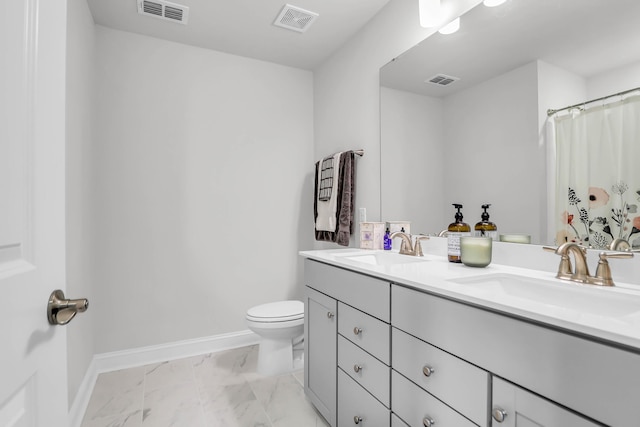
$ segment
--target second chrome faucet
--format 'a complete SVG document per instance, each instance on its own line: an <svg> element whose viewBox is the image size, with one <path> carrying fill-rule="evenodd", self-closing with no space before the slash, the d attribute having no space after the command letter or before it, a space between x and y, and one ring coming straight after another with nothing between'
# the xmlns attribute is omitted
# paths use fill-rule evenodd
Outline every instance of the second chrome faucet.
<svg viewBox="0 0 640 427"><path fill-rule="evenodd" d="M573 242L566 242L556 248L546 246L542 249L553 252L561 256L561 258L556 277L563 280L568 280L581 283L603 286L614 286L610 267L608 261L609 258L632 258L634 255L630 252L601 252L599 255L599 260L595 275L591 276L589 272L587 261L587 248L579 245ZM575 265L575 269L573 269L569 254L574 254Z"/></svg>

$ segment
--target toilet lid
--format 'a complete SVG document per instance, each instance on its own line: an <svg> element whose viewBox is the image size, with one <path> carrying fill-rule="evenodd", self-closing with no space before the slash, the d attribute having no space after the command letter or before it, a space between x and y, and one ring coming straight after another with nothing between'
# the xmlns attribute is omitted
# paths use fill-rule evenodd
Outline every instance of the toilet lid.
<svg viewBox="0 0 640 427"><path fill-rule="evenodd" d="M248 318L260 321L283 321L300 319L304 317L304 305L302 301L290 300L288 301L282 301L264 304L253 307L248 310L247 315Z"/></svg>

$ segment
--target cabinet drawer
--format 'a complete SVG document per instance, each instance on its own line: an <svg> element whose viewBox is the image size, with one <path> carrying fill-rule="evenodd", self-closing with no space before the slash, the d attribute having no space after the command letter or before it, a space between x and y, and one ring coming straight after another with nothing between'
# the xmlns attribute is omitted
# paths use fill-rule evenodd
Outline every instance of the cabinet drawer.
<svg viewBox="0 0 640 427"><path fill-rule="evenodd" d="M338 335L338 366L342 368L347 374L372 394L387 407L390 408L390 367L384 364L366 352L343 337Z"/></svg>
<svg viewBox="0 0 640 427"><path fill-rule="evenodd" d="M411 426L423 426L426 418L433 420L433 426L475 427L473 423L449 407L396 372L392 370L392 391L393 411L403 420Z"/></svg>
<svg viewBox="0 0 640 427"><path fill-rule="evenodd" d="M392 327L392 352L393 368L415 383L464 415L480 426L485 426L487 422L487 405L489 393L490 377L489 373L454 356L428 344L397 329Z"/></svg>
<svg viewBox="0 0 640 427"><path fill-rule="evenodd" d="M544 324L521 320L494 312L477 308L411 289L394 285L392 291L393 325L442 349L546 398L607 425L617 426L636 425L640 415L640 407L637 403L640 395L640 354L560 330L547 328ZM443 319L456 319L444 323Z"/></svg>
<svg viewBox="0 0 640 427"><path fill-rule="evenodd" d="M386 364L390 366L390 350L389 346L390 334L390 325L340 302L339 301L338 306L339 319L338 320L338 332L342 335Z"/></svg>
<svg viewBox="0 0 640 427"><path fill-rule="evenodd" d="M361 274L308 259L305 259L305 275L306 285L370 314L386 322L390 322L390 283Z"/></svg>
<svg viewBox="0 0 640 427"><path fill-rule="evenodd" d="M385 407L368 392L359 385L340 369L338 369L338 426L347 426L356 425L355 420L359 420L357 424L369 427L389 427L390 423L390 411Z"/></svg>
<svg viewBox="0 0 640 427"><path fill-rule="evenodd" d="M409 427L406 423L399 418L396 414L392 413L391 416L391 427Z"/></svg>

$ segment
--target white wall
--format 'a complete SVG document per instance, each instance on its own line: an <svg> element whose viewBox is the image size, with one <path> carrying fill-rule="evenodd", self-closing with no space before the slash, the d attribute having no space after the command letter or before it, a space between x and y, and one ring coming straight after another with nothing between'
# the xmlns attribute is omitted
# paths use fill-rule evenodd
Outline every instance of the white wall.
<svg viewBox="0 0 640 427"><path fill-rule="evenodd" d="M302 296L302 264L296 252L312 246L313 90L311 72L117 31L97 26L97 120L95 126L96 223L98 247L96 254L97 296L94 308L100 319L96 329L98 353L207 336L247 329L244 318L247 308L261 303Z"/></svg>
<svg viewBox="0 0 640 427"><path fill-rule="evenodd" d="M587 81L588 87L587 99L593 99L632 89L640 86L640 63L633 63L609 72L590 77Z"/></svg>
<svg viewBox="0 0 640 427"><path fill-rule="evenodd" d="M419 25L417 0L391 0L370 22L330 58L314 71L314 128L315 144L314 155L316 159L341 149L365 148L365 156L358 160L356 207L366 207L369 221L394 219L380 217L380 105L379 68L435 31L435 29L423 29ZM477 4L480 0L442 1L448 17L458 16ZM316 247L324 247L328 245L316 243Z"/></svg>
<svg viewBox="0 0 640 427"><path fill-rule="evenodd" d="M74 401L77 391L94 354L94 330L97 318L95 304L95 279L93 273L92 245L94 232L92 172L93 168L92 149L92 132L94 117L94 51L95 41L93 20L85 0L67 0L67 23L66 130L66 243L67 247L66 260L67 283L66 295L71 298L87 297L90 302L90 308L67 326L67 339L68 391L70 405Z"/></svg>
<svg viewBox="0 0 640 427"><path fill-rule="evenodd" d="M437 233L444 228L446 218L441 208L444 204L445 196L445 188L443 184L445 151L443 121L443 100L394 89L380 87L381 127L381 140L385 141L381 146L381 155L385 164L393 168L382 168L381 177L382 215L389 220L411 220L411 233Z"/></svg>
<svg viewBox="0 0 640 427"><path fill-rule="evenodd" d="M544 151L538 144L537 79L537 64L533 62L448 97L444 101L444 125L446 146L444 184L446 188L449 224L454 219L452 203L464 204L465 221L473 227L476 222L480 221L481 205L487 203L493 204L490 209L491 221L497 224L499 233L530 233L537 244L540 240L543 223L539 209L540 193L546 191L546 182L541 168L544 164Z"/></svg>

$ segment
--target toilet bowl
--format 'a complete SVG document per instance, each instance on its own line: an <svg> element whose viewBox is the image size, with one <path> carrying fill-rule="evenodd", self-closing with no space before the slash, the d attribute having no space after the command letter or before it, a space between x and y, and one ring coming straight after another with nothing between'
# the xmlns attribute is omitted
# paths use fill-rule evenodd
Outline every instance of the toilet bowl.
<svg viewBox="0 0 640 427"><path fill-rule="evenodd" d="M260 374L267 375L276 375L302 368L303 360L304 304L300 301L291 300L270 303L252 307L247 311L246 318L249 329L261 337L259 348L258 363L257 369Z"/></svg>

